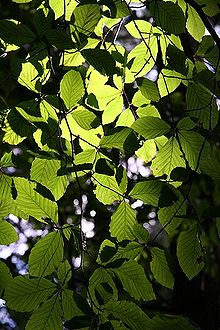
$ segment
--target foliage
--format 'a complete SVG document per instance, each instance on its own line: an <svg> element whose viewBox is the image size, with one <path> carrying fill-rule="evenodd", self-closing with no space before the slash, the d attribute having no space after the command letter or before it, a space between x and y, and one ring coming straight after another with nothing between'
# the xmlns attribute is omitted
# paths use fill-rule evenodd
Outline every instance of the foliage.
<svg viewBox="0 0 220 330"><path fill-rule="evenodd" d="M220 41L208 17L215 19L218 9L217 1L187 0L154 1L84 0L13 0L2 6L3 17L0 21L1 72L0 77L1 98L0 117L1 121L0 140L0 244L5 246L17 241L22 231L20 224L25 219L35 230L44 229L44 236L28 241L29 247L22 260L29 268L22 276L8 261L0 261L0 293L12 317L21 328L49 330L68 329L197 329L203 325L198 317L190 319L177 315L191 316L183 311L169 307L168 297L178 284L178 272L184 273L189 280L199 279L200 274L219 279L220 267L214 264L220 256L214 253L219 242L220 146L219 116L217 102L220 95L219 84ZM129 162L138 158L142 160L142 167L150 173L147 177L132 173ZM88 238L82 225L86 219L95 223L95 237ZM147 221L155 214L155 226L151 228ZM88 215L91 210L97 212L93 219ZM80 267L73 263L80 256ZM18 218L19 222L13 222L12 214ZM19 319L18 313L22 313L23 323ZM206 28L211 35L204 35ZM73 208L78 204L78 212ZM85 208L85 197L88 204Z"/></svg>

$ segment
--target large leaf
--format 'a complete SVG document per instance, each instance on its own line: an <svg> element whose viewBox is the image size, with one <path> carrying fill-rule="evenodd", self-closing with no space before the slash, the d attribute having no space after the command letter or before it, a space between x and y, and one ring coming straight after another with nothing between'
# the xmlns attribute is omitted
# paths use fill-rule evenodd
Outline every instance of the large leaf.
<svg viewBox="0 0 220 330"><path fill-rule="evenodd" d="M44 159L36 158L33 162L31 168L30 176L31 180L35 181L42 184L44 186L48 188L54 196L56 200L60 199L63 195L65 192L67 185L67 177L65 176L59 176L58 177L57 172L61 166L61 164L59 160L53 159Z"/></svg>
<svg viewBox="0 0 220 330"><path fill-rule="evenodd" d="M17 197L15 202L16 206L29 216L32 216L38 220L44 222L45 219L50 219L55 222L59 221L58 220L58 211L57 204L46 198L42 196L34 190L36 186L35 184L30 182L24 178L14 178L14 181L17 192Z"/></svg>
<svg viewBox="0 0 220 330"><path fill-rule="evenodd" d="M5 220L1 220L0 218L0 245L8 245L18 240L18 235L14 227L9 223Z"/></svg>
<svg viewBox="0 0 220 330"><path fill-rule="evenodd" d="M189 228L181 232L178 238L177 243L177 255L179 263L183 271L189 279L191 279L199 273L204 266L203 258L203 254L201 246L201 243L198 236L198 228L196 224L192 224Z"/></svg>
<svg viewBox="0 0 220 330"><path fill-rule="evenodd" d="M155 299L155 296L151 284L146 277L143 267L136 262L136 261L131 260L127 262L126 262L121 266L117 268L112 269L117 276L120 280L122 284L124 289L133 297L137 300L143 299L144 300L151 300Z"/></svg>
<svg viewBox="0 0 220 330"><path fill-rule="evenodd" d="M138 81L138 85L142 94L142 95L146 97L146 99L151 100L157 102L159 101L160 97L158 88L156 84L152 81L146 78L142 79L139 79Z"/></svg>
<svg viewBox="0 0 220 330"><path fill-rule="evenodd" d="M135 212L127 202L123 201L118 207L116 211L113 214L111 218L110 229L111 235L112 237L116 237L118 241L120 241L128 239L132 240L135 236L133 232L133 229L136 223L136 214Z"/></svg>
<svg viewBox="0 0 220 330"><path fill-rule="evenodd" d="M156 280L164 286L169 288L172 289L174 284L174 277L170 269L167 258L167 255L165 251L156 247L152 247L154 248L151 248L152 257L151 266L151 270Z"/></svg>
<svg viewBox="0 0 220 330"><path fill-rule="evenodd" d="M60 94L68 110L71 110L80 100L84 94L84 88L83 81L79 72L78 71L70 70L64 76L61 81L60 86Z"/></svg>
<svg viewBox="0 0 220 330"><path fill-rule="evenodd" d="M155 1L157 2L152 2L150 5L150 10L156 22L156 24L163 28L164 30L174 34L180 34L184 32L185 28L185 19L184 14L181 8L176 4L170 1L165 2L161 1Z"/></svg>
<svg viewBox="0 0 220 330"><path fill-rule="evenodd" d="M175 137L171 137L167 142L158 152L155 159L152 162L151 169L154 175L156 176L160 176L166 174L169 176L173 169L177 167L181 167L185 168L186 166L184 158L181 150L180 149L179 145Z"/></svg>
<svg viewBox="0 0 220 330"><path fill-rule="evenodd" d="M74 11L71 20L71 31L78 42L81 42L93 32L100 19L100 10L98 5L96 4L84 4L86 5L77 6Z"/></svg>
<svg viewBox="0 0 220 330"><path fill-rule="evenodd" d="M162 187L163 187L163 185L160 181L156 180L147 180L145 181L136 183L134 187L129 194L130 197L141 200L146 203L153 206L158 206L158 204Z"/></svg>
<svg viewBox="0 0 220 330"><path fill-rule="evenodd" d="M57 230L48 234L44 237L39 240L32 249L29 257L29 261L30 275L42 277L51 274L58 266L63 258L63 240L60 233Z"/></svg>
<svg viewBox="0 0 220 330"><path fill-rule="evenodd" d="M7 287L5 294L5 298L9 307L14 310L18 311L25 312L31 311L37 308L41 303L45 301L54 293L56 289L56 285L50 281L44 278L40 279L31 279L25 276L25 277L21 276L17 276L10 282L10 286Z"/></svg>
<svg viewBox="0 0 220 330"><path fill-rule="evenodd" d="M166 122L159 118L151 116L145 116L147 117L142 117L138 119L132 124L131 128L133 129L147 139L151 139L165 134L169 132L170 131L170 127Z"/></svg>
<svg viewBox="0 0 220 330"><path fill-rule="evenodd" d="M0 20L0 38L2 38L6 43L10 43L18 46L22 46L31 42L36 38L35 34L24 24L21 23L17 21L7 20Z"/></svg>
<svg viewBox="0 0 220 330"><path fill-rule="evenodd" d="M62 315L62 310L58 300L58 296L54 296L46 302L44 303L36 310L34 312L31 316L25 328L25 330L31 330L35 329L40 330L62 330L63 328L61 317Z"/></svg>

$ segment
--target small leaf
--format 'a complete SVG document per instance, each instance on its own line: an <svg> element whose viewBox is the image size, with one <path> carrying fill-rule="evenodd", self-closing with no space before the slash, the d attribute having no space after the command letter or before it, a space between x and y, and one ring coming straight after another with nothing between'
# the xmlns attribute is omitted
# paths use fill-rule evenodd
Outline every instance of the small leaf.
<svg viewBox="0 0 220 330"><path fill-rule="evenodd" d="M122 200L122 195L123 193L120 188L114 176L105 175L103 174L95 173L93 176L93 181L96 186L96 188L94 191L95 194L97 199L104 204L111 204L115 201L120 200Z"/></svg>
<svg viewBox="0 0 220 330"><path fill-rule="evenodd" d="M132 130L133 129L147 139L151 139L165 134L169 132L170 131L170 127L166 122L159 118L151 116L145 116L147 117L142 117L137 119L131 126Z"/></svg>
<svg viewBox="0 0 220 330"><path fill-rule="evenodd" d="M115 318L119 319L124 324L133 330L147 329L151 329L152 324L152 320L142 311L142 309L132 302L128 302L128 301L123 300L121 301L109 303L108 304L104 306L104 310L110 314L113 314Z"/></svg>
<svg viewBox="0 0 220 330"><path fill-rule="evenodd" d="M93 273L89 280L89 291L91 296L94 301L100 305L102 305L107 302L111 300L117 300L117 292L118 292L114 282L110 274L105 269L101 268L97 268Z"/></svg>
<svg viewBox="0 0 220 330"><path fill-rule="evenodd" d="M17 197L15 201L15 205L26 214L28 219L28 216L32 216L38 220L44 223L44 218L48 218L55 222L59 221L58 220L58 213L57 204L46 198L45 198L35 191L34 188L37 186L24 178L14 178L14 181L17 192Z"/></svg>
<svg viewBox="0 0 220 330"><path fill-rule="evenodd" d="M83 81L79 72L78 71L70 70L64 76L61 81L60 86L60 94L68 110L71 110L80 100L84 94L84 88Z"/></svg>
<svg viewBox="0 0 220 330"><path fill-rule="evenodd" d="M157 180L147 180L145 181L136 183L134 187L129 194L132 198L141 200L146 203L153 206L158 206L158 204L161 192L163 185L164 184Z"/></svg>
<svg viewBox="0 0 220 330"><path fill-rule="evenodd" d="M0 220L0 245L8 245L18 240L18 235L14 227L9 223L5 220Z"/></svg>
<svg viewBox="0 0 220 330"><path fill-rule="evenodd" d="M111 55L107 50L99 49L85 49L81 51L81 53L88 63L92 66L99 72L103 75L111 76L117 73L116 68L116 63L112 56Z"/></svg>
<svg viewBox="0 0 220 330"><path fill-rule="evenodd" d="M172 289L174 284L174 277L172 273L171 272L167 259L166 252L163 250L156 247L152 247L151 250L152 256L152 260L150 264L152 273L157 281L164 286L169 288Z"/></svg>
<svg viewBox="0 0 220 330"><path fill-rule="evenodd" d="M8 267L4 262L0 260L0 297L2 297L2 293L4 289L5 291L9 285L10 287L10 284L13 278Z"/></svg>
<svg viewBox="0 0 220 330"><path fill-rule="evenodd" d="M196 11L192 6L188 5L187 16L187 29L194 39L200 42L205 33L205 26L199 15Z"/></svg>
<svg viewBox="0 0 220 330"><path fill-rule="evenodd" d="M134 239L133 227L135 226L136 222L136 214L135 212L128 203L123 201L118 207L116 211L113 214L111 218L110 229L111 235L112 237L116 237L118 241L126 240L130 240Z"/></svg>
<svg viewBox="0 0 220 330"><path fill-rule="evenodd" d="M138 82L138 86L143 96L147 98L145 99L151 100L157 102L159 101L160 97L158 88L155 82L152 81L146 78L141 78L136 82Z"/></svg>
<svg viewBox="0 0 220 330"><path fill-rule="evenodd" d="M106 148L116 148L121 150L125 150L127 152L132 153L133 150L135 150L138 144L137 139L133 132L131 128L125 127L127 128L121 127L117 127L107 132L109 133L107 133L101 140L100 142L100 146Z"/></svg>
<svg viewBox="0 0 220 330"><path fill-rule="evenodd" d="M59 232L55 231L48 234L44 237L39 240L32 249L29 257L29 261L30 275L32 276L36 276L40 277L44 276L49 275L58 267L60 263L63 258L63 241L61 236Z"/></svg>
<svg viewBox="0 0 220 330"><path fill-rule="evenodd" d="M9 307L14 310L22 312L28 312L33 310L37 308L41 303L45 301L54 293L56 289L56 285L50 281L44 278L40 279L30 279L26 276L17 276L10 282L10 286L7 287L5 294L5 298Z"/></svg>
<svg viewBox="0 0 220 330"><path fill-rule="evenodd" d="M186 230L181 232L177 241L177 255L179 263L183 271L190 280L198 274L204 266L203 257L203 255L201 247L198 236L198 231L197 226L194 224L191 226Z"/></svg>
<svg viewBox="0 0 220 330"><path fill-rule="evenodd" d="M117 268L112 269L112 270L117 276L120 280L122 284L124 289L133 297L137 300L143 299L144 300L154 300L155 296L153 291L152 286L145 275L143 267L136 262L136 261L131 260L127 262L126 262L121 266Z"/></svg>
<svg viewBox="0 0 220 330"><path fill-rule="evenodd" d="M73 318L73 317L80 316L84 315L84 314L79 308L76 303L74 299L74 292L68 289L64 289L61 294L62 308L64 315L64 319L67 321Z"/></svg>

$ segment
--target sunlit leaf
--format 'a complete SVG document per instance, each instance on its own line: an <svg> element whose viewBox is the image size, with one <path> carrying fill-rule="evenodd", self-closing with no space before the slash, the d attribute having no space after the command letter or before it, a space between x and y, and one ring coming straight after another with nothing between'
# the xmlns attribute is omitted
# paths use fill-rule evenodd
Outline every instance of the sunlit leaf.
<svg viewBox="0 0 220 330"><path fill-rule="evenodd" d="M50 274L57 268L61 261L63 257L63 241L59 231L55 231L48 234L44 237L39 240L32 249L29 258L29 262L30 274L33 276L37 276L42 277Z"/></svg>
<svg viewBox="0 0 220 330"><path fill-rule="evenodd" d="M169 264L167 258L166 251L163 250L156 247L152 247L154 248L151 248L152 257L151 266L151 270L156 280L164 286L169 288L172 289L174 284L174 277L170 269Z"/></svg>

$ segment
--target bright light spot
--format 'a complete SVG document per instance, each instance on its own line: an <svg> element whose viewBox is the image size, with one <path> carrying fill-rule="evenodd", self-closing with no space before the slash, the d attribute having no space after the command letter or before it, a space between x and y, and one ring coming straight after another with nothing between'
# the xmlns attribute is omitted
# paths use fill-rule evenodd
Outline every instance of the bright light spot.
<svg viewBox="0 0 220 330"><path fill-rule="evenodd" d="M95 217L96 213L96 211L95 210L91 210L90 212L90 216L93 217Z"/></svg>
<svg viewBox="0 0 220 330"><path fill-rule="evenodd" d="M12 151L15 156L22 154L22 149L21 149L17 147L15 149L14 147Z"/></svg>
<svg viewBox="0 0 220 330"><path fill-rule="evenodd" d="M74 199L73 203L75 205L73 206L78 206L79 204L79 200L78 199Z"/></svg>
<svg viewBox="0 0 220 330"><path fill-rule="evenodd" d="M18 223L19 222L19 218L16 216L12 214L9 214L9 219L16 223Z"/></svg>
<svg viewBox="0 0 220 330"><path fill-rule="evenodd" d="M7 167L7 172L11 174L15 173L16 171L15 167L9 166L11 167Z"/></svg>
<svg viewBox="0 0 220 330"><path fill-rule="evenodd" d="M79 268L81 264L81 256L78 257L74 258L73 257L72 261L75 268Z"/></svg>
<svg viewBox="0 0 220 330"><path fill-rule="evenodd" d="M152 213L151 211L148 215L148 218L152 219L156 217L156 213L152 211Z"/></svg>
<svg viewBox="0 0 220 330"><path fill-rule="evenodd" d="M131 205L132 208L135 209L138 207L141 207L143 205L143 201L139 200L136 201L132 204Z"/></svg>
<svg viewBox="0 0 220 330"><path fill-rule="evenodd" d="M17 253L20 255L24 255L25 253L28 249L29 248L27 244L25 243L20 243L17 248Z"/></svg>
<svg viewBox="0 0 220 330"><path fill-rule="evenodd" d="M158 77L158 71L156 69L152 69L146 76L146 78L147 78L152 81L156 81Z"/></svg>
<svg viewBox="0 0 220 330"><path fill-rule="evenodd" d="M132 164L129 168L132 173L138 173L138 168L136 164Z"/></svg>
<svg viewBox="0 0 220 330"><path fill-rule="evenodd" d="M142 166L139 170L139 171L141 175L141 176L145 177L149 177L151 174L151 170L147 167Z"/></svg>
<svg viewBox="0 0 220 330"><path fill-rule="evenodd" d="M88 199L86 195L82 195L82 201L83 203L87 203L88 201Z"/></svg>
<svg viewBox="0 0 220 330"><path fill-rule="evenodd" d="M152 220L154 219L150 220L149 219L149 223L151 226L155 226L156 224L156 220Z"/></svg>
<svg viewBox="0 0 220 330"><path fill-rule="evenodd" d="M67 221L68 224L72 224L73 222L72 218L68 217L66 221Z"/></svg>
<svg viewBox="0 0 220 330"><path fill-rule="evenodd" d="M89 221L87 221L87 220L83 218L81 224L81 228L82 230L85 234L87 238L92 238L94 236L94 232L93 230L95 226L93 222Z"/></svg>

